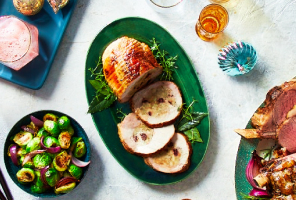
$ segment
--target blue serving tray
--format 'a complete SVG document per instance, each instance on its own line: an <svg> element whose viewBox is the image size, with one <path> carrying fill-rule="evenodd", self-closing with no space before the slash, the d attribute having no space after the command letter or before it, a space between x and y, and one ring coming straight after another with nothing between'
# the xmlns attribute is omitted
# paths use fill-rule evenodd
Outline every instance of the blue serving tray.
<svg viewBox="0 0 296 200"><path fill-rule="evenodd" d="M68 23L77 3L78 0L70 0L69 3L56 14L55 14L50 6L46 0L42 9L39 13L33 16L27 16L23 15L17 11L13 5L12 0L0 0L0 16L7 15L13 15L37 27L39 32L39 55L24 67L18 71L9 68L1 64L0 65L0 77L6 80L25 87L36 90L41 88L44 83L52 64L61 40Z"/></svg>

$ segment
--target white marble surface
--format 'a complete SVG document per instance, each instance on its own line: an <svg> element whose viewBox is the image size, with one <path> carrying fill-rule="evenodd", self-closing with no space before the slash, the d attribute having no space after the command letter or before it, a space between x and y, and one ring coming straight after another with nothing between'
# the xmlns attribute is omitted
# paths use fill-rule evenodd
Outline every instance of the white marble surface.
<svg viewBox="0 0 296 200"><path fill-rule="evenodd" d="M266 92L272 87L292 78L296 73L296 0L229 0L235 3L225 5L230 15L229 25L222 36L212 42L204 42L197 37L194 27L200 11L209 1L188 0L183 11L165 15L157 13L148 6L144 0L79 0L78 4L67 29L48 77L43 87L39 90L35 91L18 86L4 80L0 79L0 146L3 147L5 138L11 127L23 116L31 112L43 109L52 109L64 112L75 118L85 129L90 139L92 147L92 163L89 171L83 183L76 190L60 199L100 199L111 200L134 199L155 200L162 199L167 200L187 198L192 199L209 200L222 199L229 200L236 199L234 175L236 155L240 137L232 131L236 128L243 128L255 110L264 100ZM197 71L207 99L211 120L211 137L207 153L202 163L192 175L183 181L176 184L164 186L152 186L141 182L134 178L120 166L105 147L96 130L90 115L86 114L88 106L86 99L84 81L85 61L88 48L96 35L104 26L117 19L129 16L137 16L150 19L167 29L187 52ZM250 43L256 48L258 55L258 62L254 70L248 74L240 77L230 77L224 74L218 67L217 60L218 49L228 43L237 40L243 40ZM37 199L18 188L9 177L5 169L3 159L3 149L0 147L0 164L15 199Z"/></svg>

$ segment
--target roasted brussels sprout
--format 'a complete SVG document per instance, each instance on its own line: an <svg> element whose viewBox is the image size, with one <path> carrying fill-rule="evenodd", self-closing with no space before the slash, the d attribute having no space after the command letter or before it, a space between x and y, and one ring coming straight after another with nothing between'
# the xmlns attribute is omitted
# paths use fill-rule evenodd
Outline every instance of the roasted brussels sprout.
<svg viewBox="0 0 296 200"><path fill-rule="evenodd" d="M58 138L58 141L61 147L61 148L66 149L68 149L70 147L71 141L71 135L66 131L61 133L60 134Z"/></svg>
<svg viewBox="0 0 296 200"><path fill-rule="evenodd" d="M72 137L74 134L74 130L72 126L70 125L67 130Z"/></svg>
<svg viewBox="0 0 296 200"><path fill-rule="evenodd" d="M55 168L51 168L47 170L45 174L45 179L49 186L54 187L57 182L58 182L60 178L59 173Z"/></svg>
<svg viewBox="0 0 296 200"><path fill-rule="evenodd" d="M26 153L26 149L23 148L19 148L17 151L17 155L20 156L24 156L27 152ZM9 149L10 149L10 148L9 147Z"/></svg>
<svg viewBox="0 0 296 200"><path fill-rule="evenodd" d="M46 146L47 148L59 146L59 142L58 139L54 138L56 137L50 136L46 136L48 137L45 137L43 141L45 147Z"/></svg>
<svg viewBox="0 0 296 200"><path fill-rule="evenodd" d="M58 122L47 120L44 123L44 127L46 131L50 133L52 136L57 137L59 135L60 131L59 127L57 123Z"/></svg>
<svg viewBox="0 0 296 200"><path fill-rule="evenodd" d="M33 169L34 168L34 164L32 160L30 158L30 160L26 162L23 166L25 168L29 168ZM22 164L25 157L26 156L22 156L21 158L20 156L20 163Z"/></svg>
<svg viewBox="0 0 296 200"><path fill-rule="evenodd" d="M56 194L64 193L67 193L74 189L76 185L76 182L71 182L73 183L69 183L60 187L56 188L55 186L54 191Z"/></svg>
<svg viewBox="0 0 296 200"><path fill-rule="evenodd" d="M42 127L38 132L36 136L37 137L41 138L43 135L45 137L49 135L49 133Z"/></svg>
<svg viewBox="0 0 296 200"><path fill-rule="evenodd" d="M22 147L27 145L30 141L31 139L32 141L33 137L32 133L28 132L20 132L18 133L14 136L13 141L17 144Z"/></svg>
<svg viewBox="0 0 296 200"><path fill-rule="evenodd" d="M58 118L57 116L51 113L46 113L48 114L44 115L43 119L44 123L47 119L48 120L57 122Z"/></svg>
<svg viewBox="0 0 296 200"><path fill-rule="evenodd" d="M79 179L80 179L81 176L83 171L82 170L81 168L73 164L70 164L68 171L69 171L69 172L74 178Z"/></svg>
<svg viewBox="0 0 296 200"><path fill-rule="evenodd" d="M31 185L31 191L35 193L42 193L46 191L47 189L42 180L41 181L41 176L40 171L35 171L36 177L35 175L35 180L33 185Z"/></svg>
<svg viewBox="0 0 296 200"><path fill-rule="evenodd" d="M31 140L30 141L27 145L26 148L26 152L29 153L35 150L41 149L40 140L40 138L38 137L36 137Z"/></svg>
<svg viewBox="0 0 296 200"><path fill-rule="evenodd" d="M83 141L79 141L74 149L73 154L76 158L80 158L85 155L86 151L86 147L84 142Z"/></svg>
<svg viewBox="0 0 296 200"><path fill-rule="evenodd" d="M79 141L83 141L82 137L72 137L71 141L70 150L70 151L74 151L74 150L76 146Z"/></svg>
<svg viewBox="0 0 296 200"><path fill-rule="evenodd" d="M17 176L17 180L21 183L24 184L28 183L33 182L34 178L35 180L35 175L34 170L33 170L29 168L23 168L19 170L16 175Z"/></svg>
<svg viewBox="0 0 296 200"><path fill-rule="evenodd" d="M60 129L64 130L69 128L70 124L70 119L66 116L61 116L58 120L58 124Z"/></svg>
<svg viewBox="0 0 296 200"><path fill-rule="evenodd" d="M53 166L54 166L56 170L61 171L65 171L70 163L71 159L71 156L65 151L60 152L54 159L53 162Z"/></svg>
<svg viewBox="0 0 296 200"><path fill-rule="evenodd" d="M48 153L46 152L45 152L41 154L37 154L33 159L34 166L39 169L43 168L48 165L51 164L52 160L52 159Z"/></svg>

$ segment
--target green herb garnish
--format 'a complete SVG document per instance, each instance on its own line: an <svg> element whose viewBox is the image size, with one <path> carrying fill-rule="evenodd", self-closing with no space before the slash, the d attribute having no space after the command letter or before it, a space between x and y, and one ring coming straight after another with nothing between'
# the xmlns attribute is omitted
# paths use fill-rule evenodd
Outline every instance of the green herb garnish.
<svg viewBox="0 0 296 200"><path fill-rule="evenodd" d="M160 80L164 80L171 81L173 80L173 73L177 67L176 68L175 63L177 59L177 55L173 57L170 57L168 52L164 50L160 50L159 46L161 45L160 43L155 40L155 38L154 37L151 41L152 45L151 44L150 48L156 59L162 66L163 67L163 71L160 77Z"/></svg>
<svg viewBox="0 0 296 200"><path fill-rule="evenodd" d="M190 111L193 105L193 104L197 102L197 100L193 100L187 108L184 104L184 108L182 111L182 116L177 126L177 131L183 132L188 138L191 143L198 142L203 142L203 141L197 128L195 127L200 124L201 120L208 115L207 113L199 112L192 112Z"/></svg>
<svg viewBox="0 0 296 200"><path fill-rule="evenodd" d="M127 114L123 112L121 108L117 108L116 113L116 114L120 116L116 116L121 120L119 121L123 121L123 120L127 115Z"/></svg>
<svg viewBox="0 0 296 200"><path fill-rule="evenodd" d="M93 113L101 111L109 107L117 98L107 83L104 76L102 66L101 57L100 55L99 60L95 68L91 68L87 69L91 72L91 77L94 77L94 80L89 80L90 84L93 86L96 91L96 95L91 102L88 111L88 113Z"/></svg>
<svg viewBox="0 0 296 200"><path fill-rule="evenodd" d="M240 193L240 195L241 195L243 199L256 200L270 200L270 198L266 197L260 197L250 196L243 193Z"/></svg>

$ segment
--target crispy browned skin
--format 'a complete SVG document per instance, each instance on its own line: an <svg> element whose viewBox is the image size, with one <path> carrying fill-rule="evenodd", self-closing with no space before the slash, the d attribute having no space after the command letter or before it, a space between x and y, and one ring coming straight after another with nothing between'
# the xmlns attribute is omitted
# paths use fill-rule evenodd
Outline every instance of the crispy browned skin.
<svg viewBox="0 0 296 200"><path fill-rule="evenodd" d="M118 98L118 102L124 102L128 101L131 96L148 82L153 79L161 73L162 67L158 64L149 47L149 46L134 39L124 36L111 43L104 52L102 57L104 74L107 82ZM136 81L138 83L132 83Z"/></svg>
<svg viewBox="0 0 296 200"><path fill-rule="evenodd" d="M280 199L295 199L296 189L295 191L296 185L296 154L292 154L287 156L276 159L273 159L269 161L263 163L264 165L260 170L261 174L259 174L255 179L258 183L258 180L263 182L259 183L260 186L266 186L271 192L273 196L272 198L273 200Z"/></svg>

